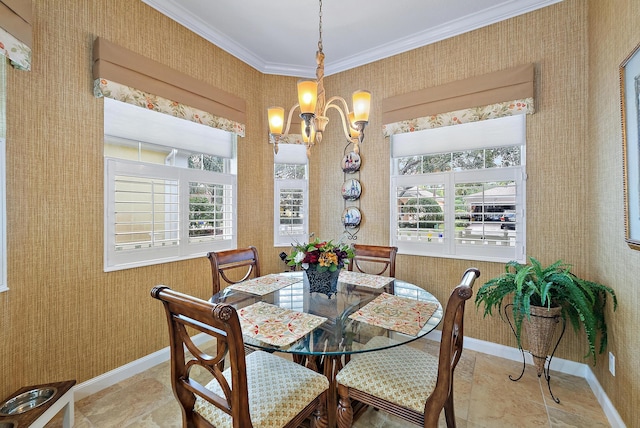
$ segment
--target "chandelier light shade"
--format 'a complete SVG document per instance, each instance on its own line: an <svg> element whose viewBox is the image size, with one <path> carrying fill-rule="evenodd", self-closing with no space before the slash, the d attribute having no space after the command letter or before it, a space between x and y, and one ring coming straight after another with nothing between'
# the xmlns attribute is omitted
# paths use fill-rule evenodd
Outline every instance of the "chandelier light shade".
<svg viewBox="0 0 640 428"><path fill-rule="evenodd" d="M353 95L353 104L354 122L368 122L370 110L371 93L367 91L356 91Z"/></svg>
<svg viewBox="0 0 640 428"><path fill-rule="evenodd" d="M284 125L284 108L280 107L270 107L268 110L268 118L270 130L271 134L282 134L283 129Z"/></svg>
<svg viewBox="0 0 640 428"><path fill-rule="evenodd" d="M317 93L318 83L313 80L300 80L297 85L299 105L301 114L311 113L310 114L315 113L317 101L318 100Z"/></svg>
<svg viewBox="0 0 640 428"><path fill-rule="evenodd" d="M299 110L299 116L302 120L301 127L302 139L307 148L307 156L310 157L310 149L317 143L321 142L323 133L328 122L327 112L329 108L334 108L339 112L342 122L343 131L346 139L354 144L354 152L359 153L359 145L364 141L364 130L369 120L371 93L364 90L359 90L353 93L351 111L344 98L335 96L326 100L323 80L324 76L324 56L322 42L322 0L319 0L319 33L318 50L316 54L316 80L300 80L297 85L298 95L298 102L289 111L285 126L285 109L280 107L268 107L268 117L270 137L270 143L274 144L274 153L278 154L278 143L288 136L294 111Z"/></svg>

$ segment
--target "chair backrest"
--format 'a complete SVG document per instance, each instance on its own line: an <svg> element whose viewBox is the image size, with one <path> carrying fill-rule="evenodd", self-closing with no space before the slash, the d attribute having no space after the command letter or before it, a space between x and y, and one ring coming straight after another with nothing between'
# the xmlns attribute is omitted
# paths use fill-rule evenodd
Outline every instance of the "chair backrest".
<svg viewBox="0 0 640 428"><path fill-rule="evenodd" d="M238 426L252 426L249 411L245 355L240 324L236 310L228 304L216 304L174 291L164 286L156 286L151 291L151 296L163 302L166 313L170 336L171 378L173 391L181 406L183 415L183 427L212 426L204 418L193 410L197 395L230 415ZM189 376L194 364L204 367L221 385L224 396L216 394ZM216 340L216 355L210 356L193 343L187 328L191 328L209 335ZM232 374L230 386L221 372L226 355ZM185 347L191 355L185 355Z"/></svg>
<svg viewBox="0 0 640 428"><path fill-rule="evenodd" d="M257 249L252 246L245 248L215 252L209 252L207 255L211 265L213 294L219 292L222 284L221 279L228 284L234 284L245 280L251 277L255 278L260 276L260 269ZM233 275L229 276L232 271Z"/></svg>
<svg viewBox="0 0 640 428"><path fill-rule="evenodd" d="M398 247L355 244L353 246L355 256L349 264L348 270L353 271L354 269L360 272L378 275L383 275L388 269L388 276L395 277L395 261Z"/></svg>
<svg viewBox="0 0 640 428"><path fill-rule="evenodd" d="M425 403L425 426L437 426L439 415L449 396L452 387L455 368L460 358L463 348L465 303L473 294L472 288L475 281L480 275L480 271L475 268L469 268L464 273L460 283L451 293L446 306L442 326L442 332L439 355L437 382L434 390ZM431 418L431 425L426 423Z"/></svg>

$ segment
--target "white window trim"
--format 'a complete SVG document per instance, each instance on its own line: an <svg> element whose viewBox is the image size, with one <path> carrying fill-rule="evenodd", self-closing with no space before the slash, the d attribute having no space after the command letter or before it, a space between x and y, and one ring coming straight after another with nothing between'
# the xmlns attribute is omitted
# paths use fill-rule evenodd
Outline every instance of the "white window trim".
<svg viewBox="0 0 640 428"><path fill-rule="evenodd" d="M7 276L7 250L6 227L6 143L5 139L0 137L0 292L8 291Z"/></svg>
<svg viewBox="0 0 640 428"><path fill-rule="evenodd" d="M524 205L526 198L525 182L526 178L522 167L514 167L491 170L463 171L450 173L392 177L391 183L390 194L395 195L397 187L408 185L445 184L445 209L444 213L446 225L444 240L440 244L435 237L432 242L401 240L397 239L397 209L394 198L393 204L390 208L390 229L392 245L397 246L399 254L406 254L481 261L504 262L515 260L522 262L526 261L526 215ZM497 181L511 179L517 184L516 200L518 224L518 232L514 247L483 246L481 254L475 247L468 247L455 244L455 227L450 226L455 224L455 186L457 182L474 181Z"/></svg>
<svg viewBox="0 0 640 428"><path fill-rule="evenodd" d="M483 121L449 127L394 135L391 142L391 168L392 174L390 182L390 244L398 247L398 253L402 254L494 262L507 262L511 260L526 262L526 127L525 115L512 118L486 121L491 131L484 134L476 131ZM513 180L516 184L516 200L518 228L515 245L502 247L482 246L482 252L473 247L466 247L455 243L455 197L455 186L457 182L474 181L500 181ZM435 240L431 242L398 240L397 233L398 228L396 192L397 186L435 184L445 184L445 220L449 226L445 228L446 234L442 243ZM401 176L396 175L395 158L404 156L436 154L442 152L488 148L509 145L521 145L521 165L516 167L501 168ZM473 138L453 138L445 133L453 128L457 131L472 130ZM425 145L422 135L434 136L433 140L429 139L428 151L424 149ZM509 129L504 134L499 131L505 124ZM503 134L515 136L511 140Z"/></svg>
<svg viewBox="0 0 640 428"><path fill-rule="evenodd" d="M104 233L104 271L106 272L202 257L208 252L237 248L237 176L233 174L223 174L206 171L155 164L149 164L111 158L105 158L104 198L105 202ZM179 220L180 226L179 244L175 247L157 248L129 251L115 252L115 234L113 230L114 208L114 177L119 174L143 177L156 177L164 179L173 179L179 181L180 215L183 217ZM231 239L194 243L189 243L188 215L189 211L189 181L212 182L231 185L233 202L232 217L233 230Z"/></svg>
<svg viewBox="0 0 640 428"><path fill-rule="evenodd" d="M306 146L301 144L281 144L278 151L274 156L274 164L287 164L306 165L307 171L306 178L300 179L278 179L274 177L274 222L273 226L274 240L274 247L288 247L300 242L307 242L309 235L309 191L308 168L308 160L306 152ZM285 239L279 234L280 222L280 189L284 187L294 187L303 189L303 202L302 206L303 222L302 234L290 235L290 239Z"/></svg>
<svg viewBox="0 0 640 428"><path fill-rule="evenodd" d="M299 242L307 242L309 234L309 218L308 214L309 192L307 179L275 179L274 188L274 247L288 247ZM279 197L281 188L298 188L302 189L303 196L302 213L302 232L299 234L293 234L288 237L281 236L279 232L280 228L280 201Z"/></svg>

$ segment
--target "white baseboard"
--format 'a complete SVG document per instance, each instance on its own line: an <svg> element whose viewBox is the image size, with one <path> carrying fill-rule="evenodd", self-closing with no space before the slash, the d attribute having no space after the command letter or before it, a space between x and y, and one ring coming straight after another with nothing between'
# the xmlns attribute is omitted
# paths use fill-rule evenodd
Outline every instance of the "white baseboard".
<svg viewBox="0 0 640 428"><path fill-rule="evenodd" d="M585 378L590 386L602 408L610 423L613 428L626 428L626 425L602 388L597 379L591 370L587 367L587 373Z"/></svg>
<svg viewBox="0 0 640 428"><path fill-rule="evenodd" d="M619 414L608 397L590 368L587 364L572 361L554 357L551 361L550 369L555 371L584 378L586 379L609 421L612 427L617 428L624 428L626 427ZM478 352L518 362L522 362L522 353L519 349L485 341L464 336L464 348ZM425 337L428 339L440 342L441 337L441 331L435 329ZM525 352L525 362L529 365L533 365L533 361L532 357L529 353Z"/></svg>
<svg viewBox="0 0 640 428"><path fill-rule="evenodd" d="M169 346L151 354L77 385L74 389L74 400L78 401L130 377L140 373L154 366L170 359ZM625 425L617 411L602 388L588 365L554 357L551 362L551 370L581 377L586 379L613 428L624 428ZM467 349L515 361L522 362L522 353L519 349L477 339L465 337L463 346ZM193 342L200 345L211 338L202 333L192 337ZM441 333L438 329L426 335L427 339L439 342L441 338ZM525 362L530 365L534 364L531 355L525 352Z"/></svg>
<svg viewBox="0 0 640 428"><path fill-rule="evenodd" d="M126 379L149 369L170 359L169 346L153 353L91 379L75 386L74 391L74 395L75 401L78 401ZM210 339L211 337L202 333L192 337L193 342L199 345Z"/></svg>

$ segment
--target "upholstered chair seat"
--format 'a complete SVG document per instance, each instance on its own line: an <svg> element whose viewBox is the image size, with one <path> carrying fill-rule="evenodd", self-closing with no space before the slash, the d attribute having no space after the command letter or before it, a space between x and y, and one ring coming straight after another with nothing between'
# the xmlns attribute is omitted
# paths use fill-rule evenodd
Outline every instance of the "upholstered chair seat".
<svg viewBox="0 0 640 428"><path fill-rule="evenodd" d="M438 357L426 353L411 346L405 345L379 351L353 355L349 363L340 371L336 377L337 382L343 385L410 409L420 413L424 412L425 402L435 388L438 370ZM378 347L390 340L383 337L373 337L366 346Z"/></svg>
<svg viewBox="0 0 640 428"><path fill-rule="evenodd" d="M302 424L311 428L326 428L328 423L326 403L329 381L324 375L291 361L263 351L257 351L247 355L243 346L242 331L236 309L227 303L216 304L176 291L161 285L151 289L151 295L163 303L168 324L171 359L171 381L173 392L181 408L184 428L297 428ZM211 340L195 343L191 335L196 332L208 336ZM230 366L224 369L225 359ZM207 344L206 351L201 344Z"/></svg>
<svg viewBox="0 0 640 428"><path fill-rule="evenodd" d="M447 428L456 428L456 422L454 408L454 372L463 350L465 301L472 297L472 287L480 272L477 268L469 268L465 272L460 283L452 292L448 300L443 319L439 356L435 357L406 344L379 351L354 355L351 359L336 376L338 399L337 417L339 428L349 428L353 425L354 414L353 399L359 405L365 404L392 414L404 420L426 428L437 428L440 414L444 411ZM371 339L365 347L382 345L392 339L378 336Z"/></svg>
<svg viewBox="0 0 640 428"><path fill-rule="evenodd" d="M246 357L246 368L249 402L249 410L252 423L254 428L276 428L283 427L305 408L312 401L330 387L328 381L324 375L313 372L301 366L283 358L261 351L255 351ZM233 427L231 416L201 398L197 396L194 411L198 413L213 425L219 428ZM221 396L223 391L215 379L206 384L206 388ZM231 383L230 367L223 372L225 378Z"/></svg>

